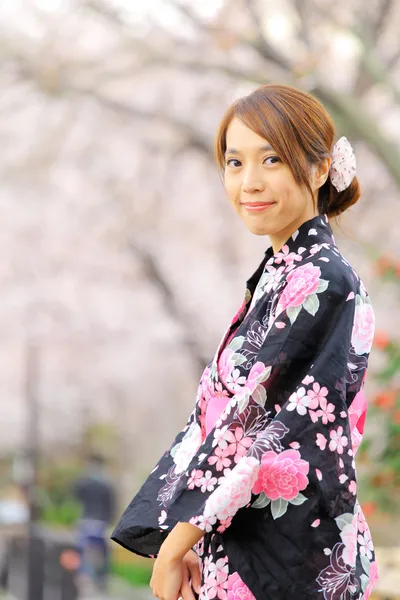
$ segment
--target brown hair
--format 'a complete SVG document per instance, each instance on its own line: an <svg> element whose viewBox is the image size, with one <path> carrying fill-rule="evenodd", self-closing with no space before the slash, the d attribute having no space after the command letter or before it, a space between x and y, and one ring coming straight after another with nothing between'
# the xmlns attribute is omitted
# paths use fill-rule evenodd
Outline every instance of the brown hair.
<svg viewBox="0 0 400 600"><path fill-rule="evenodd" d="M332 118L322 104L313 96L292 86L268 84L257 89L249 95L239 99L230 106L223 117L218 130L215 146L215 152L217 163L221 170L225 170L226 131L233 118L238 118L247 126L270 143L283 162L289 166L297 183L304 186L312 193L310 185L310 167L319 163L325 158L331 156L335 135L335 128ZM318 191L318 214L326 214L331 218L339 215L352 205L356 203L360 196L360 186L355 176L351 184L345 191L338 192L329 178Z"/></svg>

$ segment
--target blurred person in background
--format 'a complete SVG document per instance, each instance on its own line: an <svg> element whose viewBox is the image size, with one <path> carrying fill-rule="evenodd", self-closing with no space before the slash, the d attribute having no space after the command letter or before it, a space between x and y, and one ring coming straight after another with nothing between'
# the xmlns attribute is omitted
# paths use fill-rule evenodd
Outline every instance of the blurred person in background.
<svg viewBox="0 0 400 600"><path fill-rule="evenodd" d="M73 494L82 506L82 514L78 526L78 546L82 561L80 571L81 576L90 580L100 589L106 589L107 576L109 569L109 547L107 529L112 523L115 512L115 490L107 475L105 458L94 454L87 459L87 464L84 474L73 484Z"/></svg>
<svg viewBox="0 0 400 600"><path fill-rule="evenodd" d="M193 599L248 600L367 600L377 579L377 567L370 532L358 500L354 457L362 438L367 408L363 389L374 332L374 314L364 284L336 246L330 222L360 199L354 152L345 136L337 141L332 117L314 96L286 85L266 85L232 104L221 121L216 142L216 156L228 198L250 232L269 236L271 244L254 274L248 280L244 300L201 378L196 404L183 431L179 433L125 511L111 538L136 554L155 557L151 585L154 595L161 600Z"/></svg>

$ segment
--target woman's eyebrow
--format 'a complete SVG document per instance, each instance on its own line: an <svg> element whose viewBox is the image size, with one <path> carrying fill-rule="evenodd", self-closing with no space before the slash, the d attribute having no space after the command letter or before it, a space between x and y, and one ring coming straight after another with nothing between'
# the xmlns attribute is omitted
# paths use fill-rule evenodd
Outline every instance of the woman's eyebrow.
<svg viewBox="0 0 400 600"><path fill-rule="evenodd" d="M269 143L258 148L258 152L263 152L273 150L272 146ZM236 148L230 147L232 148L227 148L225 152L225 155L230 154L240 154L240 150L234 149Z"/></svg>

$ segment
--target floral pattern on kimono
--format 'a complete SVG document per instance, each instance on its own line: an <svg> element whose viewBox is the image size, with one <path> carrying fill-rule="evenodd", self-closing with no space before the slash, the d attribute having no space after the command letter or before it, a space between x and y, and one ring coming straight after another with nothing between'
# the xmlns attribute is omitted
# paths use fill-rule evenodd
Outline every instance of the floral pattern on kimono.
<svg viewBox="0 0 400 600"><path fill-rule="evenodd" d="M202 570L202 599L256 600L367 600L378 576L370 532L357 499L355 454L362 438L366 412L366 403L363 388L374 331L374 313L367 293L357 274L337 249L326 214L302 224L277 254L270 248L253 276L248 280L245 299L223 337L215 355L201 377L194 411L121 517L111 538L132 551L145 556L156 556L164 539L178 522L188 522L204 530L205 536L196 547Z"/></svg>

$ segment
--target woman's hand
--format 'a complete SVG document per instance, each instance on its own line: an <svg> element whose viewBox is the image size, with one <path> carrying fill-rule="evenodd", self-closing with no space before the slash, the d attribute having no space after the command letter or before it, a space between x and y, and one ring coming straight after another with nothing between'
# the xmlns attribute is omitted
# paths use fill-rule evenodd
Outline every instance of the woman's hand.
<svg viewBox="0 0 400 600"><path fill-rule="evenodd" d="M198 559L196 554L192 549L180 560L173 560L166 558L164 554L160 553L154 564L152 577L150 583L153 595L161 600L178 600L179 597L185 600L195 600L193 589L198 593L200 589L201 579Z"/></svg>
<svg viewBox="0 0 400 600"><path fill-rule="evenodd" d="M184 577L181 590L181 595L184 600L195 600L193 589L198 595L200 591L201 581L201 577L198 556L193 550L190 550L183 559L184 567Z"/></svg>
<svg viewBox="0 0 400 600"><path fill-rule="evenodd" d="M183 560L171 560L166 558L165 556L160 553L153 566L152 579L151 577L150 586L154 596L160 600L178 600L183 583L184 575L184 567Z"/></svg>

